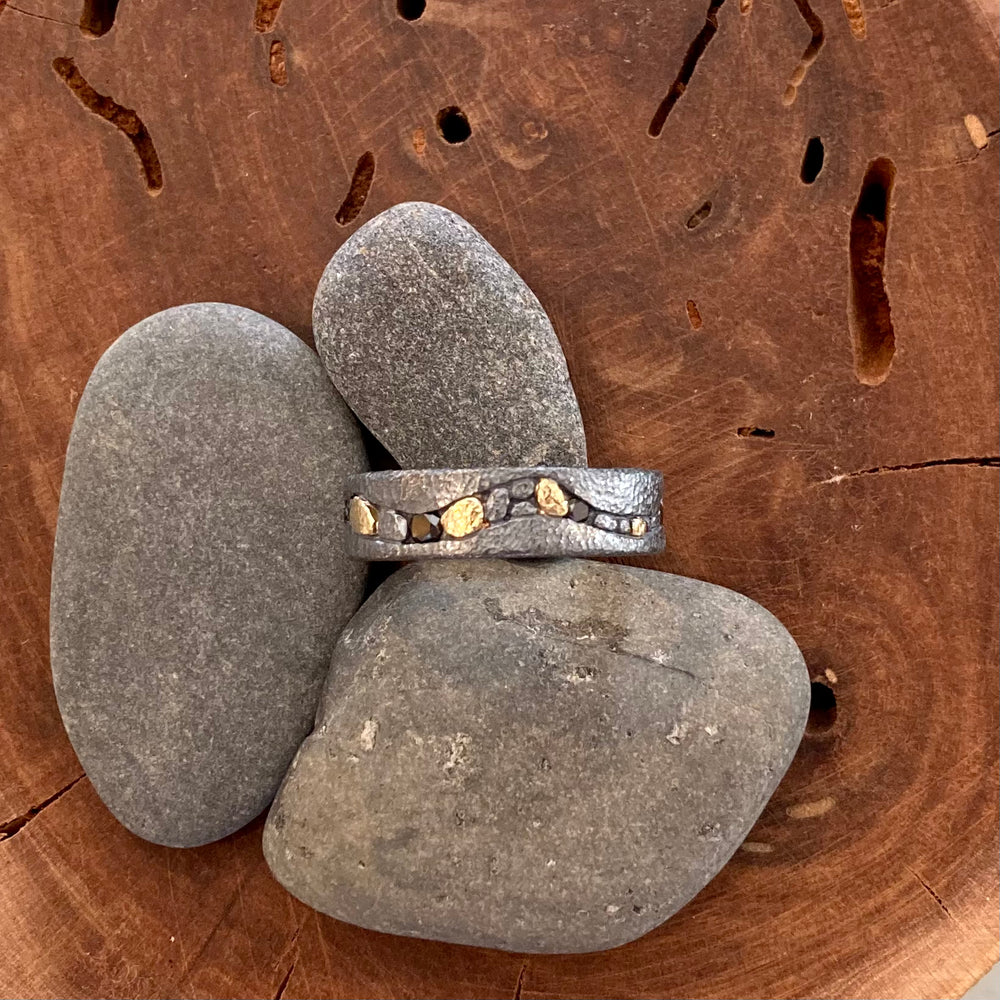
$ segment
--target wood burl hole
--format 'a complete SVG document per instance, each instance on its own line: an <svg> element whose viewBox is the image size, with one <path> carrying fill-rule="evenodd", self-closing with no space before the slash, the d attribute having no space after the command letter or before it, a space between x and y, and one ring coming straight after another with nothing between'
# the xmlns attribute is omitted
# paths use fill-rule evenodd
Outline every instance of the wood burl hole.
<svg viewBox="0 0 1000 1000"><path fill-rule="evenodd" d="M84 0L79 25L82 32L95 37L101 37L111 30L115 21L119 0Z"/></svg>
<svg viewBox="0 0 1000 1000"><path fill-rule="evenodd" d="M888 377L895 351L895 336L885 278L885 269L891 200L896 174L895 166L889 158L881 157L872 161L866 171L850 226L850 286L848 319L854 345L856 376L861 383L872 386L879 385Z"/></svg>
<svg viewBox="0 0 1000 1000"><path fill-rule="evenodd" d="M812 681L811 686L811 697L807 728L811 732L824 732L830 729L836 721L837 715L837 700L836 695L831 686L821 681Z"/></svg>
<svg viewBox="0 0 1000 1000"><path fill-rule="evenodd" d="M708 218L712 211L713 207L712 202L707 200L689 217L685 224L687 229L692 230L698 227Z"/></svg>
<svg viewBox="0 0 1000 1000"><path fill-rule="evenodd" d="M288 82L288 71L286 49L283 41L276 39L271 42L269 53L269 73L271 81L277 86L285 87Z"/></svg>
<svg viewBox="0 0 1000 1000"><path fill-rule="evenodd" d="M398 0L396 5L398 15L403 19L409 21L414 21L419 19L424 13L426 6L426 0Z"/></svg>
<svg viewBox="0 0 1000 1000"><path fill-rule="evenodd" d="M804 184L813 184L823 168L825 151L822 141L817 135L808 140L800 172L800 178Z"/></svg>
<svg viewBox="0 0 1000 1000"><path fill-rule="evenodd" d="M437 128L441 137L449 144L461 144L470 138L472 130L468 119L461 109L455 106L450 106L440 110L436 117Z"/></svg>

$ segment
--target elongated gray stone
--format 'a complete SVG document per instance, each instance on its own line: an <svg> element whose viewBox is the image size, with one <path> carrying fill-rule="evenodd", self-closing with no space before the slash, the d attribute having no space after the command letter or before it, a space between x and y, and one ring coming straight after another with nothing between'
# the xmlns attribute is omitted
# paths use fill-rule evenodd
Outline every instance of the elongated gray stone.
<svg viewBox="0 0 1000 1000"><path fill-rule="evenodd" d="M51 660L56 693L68 734L97 792L122 823L147 840L174 846L192 846L226 836L266 808L302 738L308 733L335 639L361 600L364 566L343 556L342 479L366 466L357 426L314 353L285 328L255 312L224 304L194 304L167 310L137 324L110 347L95 367L79 405L67 453L54 556L51 609Z"/></svg>
<svg viewBox="0 0 1000 1000"><path fill-rule="evenodd" d="M348 625L338 642L316 728L299 751L267 819L263 849L274 874L297 898L337 918L382 931L520 951L581 952L614 947L642 935L672 915L712 878L745 837L793 757L808 714L810 687L803 659L785 628L757 603L724 588L659 572L579 560L532 563L491 561L411 564L382 585Z"/></svg>
<svg viewBox="0 0 1000 1000"><path fill-rule="evenodd" d="M333 381L357 415L405 469L510 465L586 465L586 446L581 416L560 345L545 311L522 279L474 228L456 214L438 205L415 202L396 205L365 224L336 252L322 276L315 297L313 315L316 345Z"/></svg>

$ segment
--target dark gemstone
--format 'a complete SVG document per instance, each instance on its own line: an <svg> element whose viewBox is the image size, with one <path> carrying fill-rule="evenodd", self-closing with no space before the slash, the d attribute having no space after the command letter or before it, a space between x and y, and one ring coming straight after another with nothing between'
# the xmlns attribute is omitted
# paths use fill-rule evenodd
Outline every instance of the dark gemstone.
<svg viewBox="0 0 1000 1000"><path fill-rule="evenodd" d="M585 521L590 514L590 509L588 504L581 500L572 501L570 508L570 516L572 520L579 522Z"/></svg>
<svg viewBox="0 0 1000 1000"><path fill-rule="evenodd" d="M419 542L433 541L439 538L441 534L440 519L436 514L431 513L413 514L410 523L410 532L413 539Z"/></svg>

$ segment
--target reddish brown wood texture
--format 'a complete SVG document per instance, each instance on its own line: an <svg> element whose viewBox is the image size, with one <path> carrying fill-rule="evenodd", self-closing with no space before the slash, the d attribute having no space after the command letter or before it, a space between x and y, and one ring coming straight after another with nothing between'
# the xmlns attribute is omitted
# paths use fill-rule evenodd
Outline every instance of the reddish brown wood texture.
<svg viewBox="0 0 1000 1000"><path fill-rule="evenodd" d="M429 0L422 18L404 21L393 0L220 1L122 0L113 28L98 37L80 32L81 0L0 0L0 233L0 414L3 697L0 701L0 991L4 997L957 997L997 956L997 168L996 9L989 0L942 4L872 0L691 0L687 3ZM225 300L261 310L309 339L311 294L327 258L354 229L381 209L406 198L439 201L467 216L523 274L554 318L581 400L595 464L647 465L666 472L669 549L654 565L743 590L779 615L800 642L815 678L836 693L836 718L816 719L789 774L745 847L693 904L649 937L607 955L531 958L376 935L313 914L273 883L259 854L260 823L225 842L190 852L150 847L116 826L83 778L80 769L59 725L46 658L48 576L62 462L76 401L98 356L121 331L152 311L190 300ZM868 332L851 317L852 273L889 296L895 351L886 376L880 310L867 299ZM881 156L895 168L886 239L876 189L851 228L868 165ZM706 45L655 139L647 133L698 35ZM437 134L436 113L452 105L467 115L472 137L452 146ZM825 162L812 185L799 179L808 139L821 137ZM111 4L85 3L91 21Z"/></svg>

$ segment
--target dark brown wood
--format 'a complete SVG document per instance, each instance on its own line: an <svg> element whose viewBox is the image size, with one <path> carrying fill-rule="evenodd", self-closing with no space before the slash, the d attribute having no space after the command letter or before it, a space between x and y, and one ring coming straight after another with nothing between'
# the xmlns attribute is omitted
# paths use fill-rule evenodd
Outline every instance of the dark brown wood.
<svg viewBox="0 0 1000 1000"><path fill-rule="evenodd" d="M0 494L2 694L0 701L0 993L7 997L956 997L997 958L997 166L997 8L988 0L941 4L871 0L696 0L672 4L441 0L319 0L120 3L90 0L0 0L0 232ZM801 643L817 686L816 713L797 760L746 846L695 901L658 931L612 954L530 958L372 934L311 913L271 881L259 851L260 823L223 843L188 852L147 846L115 825L84 778L59 724L46 657L48 575L63 456L76 402L97 357L122 330L157 309L191 300L224 300L256 308L309 338L311 295L328 257L355 228L381 209L406 198L439 201L467 216L523 274L554 318L579 392L595 464L652 466L666 472L669 550L653 565L744 590L780 616Z"/></svg>

